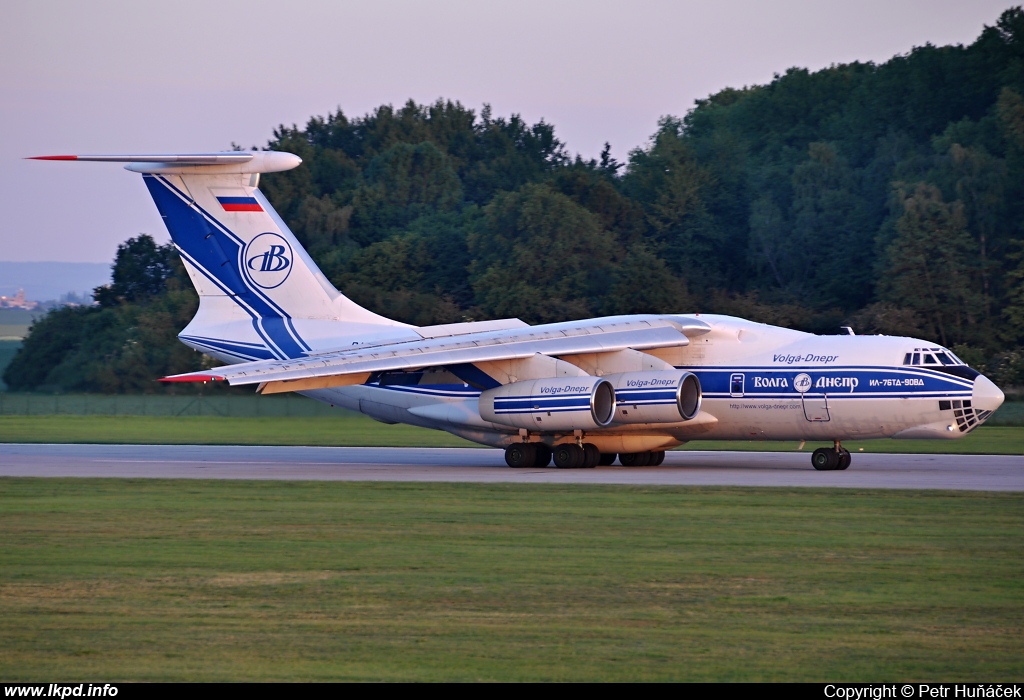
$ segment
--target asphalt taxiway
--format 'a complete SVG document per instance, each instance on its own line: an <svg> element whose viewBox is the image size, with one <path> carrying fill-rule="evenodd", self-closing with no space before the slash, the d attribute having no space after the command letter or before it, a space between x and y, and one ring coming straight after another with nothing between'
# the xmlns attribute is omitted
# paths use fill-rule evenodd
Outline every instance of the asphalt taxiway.
<svg viewBox="0 0 1024 700"><path fill-rule="evenodd" d="M696 451L669 452L664 463L657 467L628 468L616 466L574 470L544 469L510 469L504 463L502 451L496 449L206 446L43 444L0 444L0 476L41 477L398 481L629 484L646 486L691 485L1024 491L1024 456L855 454L849 471L817 472L811 466L808 452L752 452Z"/></svg>

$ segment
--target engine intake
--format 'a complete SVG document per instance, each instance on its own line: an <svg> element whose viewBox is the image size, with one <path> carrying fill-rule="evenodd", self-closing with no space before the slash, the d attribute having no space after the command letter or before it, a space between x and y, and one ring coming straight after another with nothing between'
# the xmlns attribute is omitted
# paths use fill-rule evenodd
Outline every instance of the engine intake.
<svg viewBox="0 0 1024 700"><path fill-rule="evenodd" d="M615 415L616 398L612 383L601 377L583 376L539 379L516 382L485 391L479 397L480 416L485 420L505 425L539 431L592 430L605 427L611 423Z"/></svg>
<svg viewBox="0 0 1024 700"><path fill-rule="evenodd" d="M614 386L617 403L613 422L617 424L660 423L673 423L690 420L699 413L702 399L702 391L698 378L690 372L679 371L654 371L625 373L605 376Z"/></svg>

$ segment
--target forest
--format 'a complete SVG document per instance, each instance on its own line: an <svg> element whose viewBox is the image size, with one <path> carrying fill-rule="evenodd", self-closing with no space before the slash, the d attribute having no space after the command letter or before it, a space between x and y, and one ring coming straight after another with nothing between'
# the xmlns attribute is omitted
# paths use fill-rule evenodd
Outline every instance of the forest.
<svg viewBox="0 0 1024 700"><path fill-rule="evenodd" d="M920 46L882 63L848 63L813 72L793 67L764 85L724 89L698 102L685 116L663 116L651 138L618 163L607 148L592 161L570 154L551 124L467 108L455 100L382 106L358 118L338 112L311 118L305 126L278 127L265 148L296 153L305 161L297 170L263 176L261 188L330 280L347 296L379 313L419 325L514 316L536 323L624 313L724 313L817 333L833 333L850 324L856 332L916 336L946 345L1005 387L1024 385L1024 9L1008 9L969 46ZM175 341L198 302L172 249L139 235L119 248L111 286L97 289L95 306L57 309L36 323L3 377L12 391L163 392L155 377L202 368L209 361Z"/></svg>

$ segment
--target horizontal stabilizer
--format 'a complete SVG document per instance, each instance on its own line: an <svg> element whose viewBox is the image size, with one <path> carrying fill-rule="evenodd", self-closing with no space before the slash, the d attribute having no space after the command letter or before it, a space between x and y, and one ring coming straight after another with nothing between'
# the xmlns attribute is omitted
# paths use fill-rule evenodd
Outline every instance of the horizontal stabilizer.
<svg viewBox="0 0 1024 700"><path fill-rule="evenodd" d="M212 173L263 173L289 170L301 164L301 158L293 154L273 151L229 151L224 152L189 154L101 154L79 155L54 155L30 157L31 160L127 163L126 169L141 173L172 173L195 172L196 167Z"/></svg>
<svg viewBox="0 0 1024 700"><path fill-rule="evenodd" d="M172 163L202 165L209 165L248 162L254 158L253 153L247 152L228 152L226 153L196 154L163 154L141 155L63 155L41 156L27 158L34 160L77 161L136 163L142 162L155 163Z"/></svg>

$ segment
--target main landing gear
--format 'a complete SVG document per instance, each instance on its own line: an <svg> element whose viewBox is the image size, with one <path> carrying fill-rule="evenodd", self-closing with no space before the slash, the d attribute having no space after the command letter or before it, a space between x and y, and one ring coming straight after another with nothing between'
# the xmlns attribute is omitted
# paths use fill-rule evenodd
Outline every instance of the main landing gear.
<svg viewBox="0 0 1024 700"><path fill-rule="evenodd" d="M539 468L547 467L552 460L552 450L544 444L538 443L515 443L505 449L505 460L509 467L516 468L526 468L530 467Z"/></svg>
<svg viewBox="0 0 1024 700"><path fill-rule="evenodd" d="M821 448L817 449L812 453L811 458L812 464L816 470L822 471L835 470L845 470L850 466L852 459L851 453L840 445L840 441L836 440L833 448Z"/></svg>
<svg viewBox="0 0 1024 700"><path fill-rule="evenodd" d="M549 466L553 458L554 466L562 469L585 468L593 468L599 465L606 466L613 464L617 456L622 465L627 467L658 466L665 460L665 451L629 453L601 453L597 447L589 442L579 445L571 443L557 445L552 449L541 443L514 443L505 449L505 460L510 468L543 468Z"/></svg>
<svg viewBox="0 0 1024 700"><path fill-rule="evenodd" d="M663 463L665 456L665 451L654 451L652 452L625 453L619 454L619 460L622 466L632 467L649 466L658 466Z"/></svg>
<svg viewBox="0 0 1024 700"><path fill-rule="evenodd" d="M573 443L557 445L553 450L542 443L516 443L507 447L505 451L505 460L509 467L516 468L543 468L549 466L553 457L555 466L562 469L583 468L592 468L597 466L603 456L595 445L588 443L578 445Z"/></svg>

